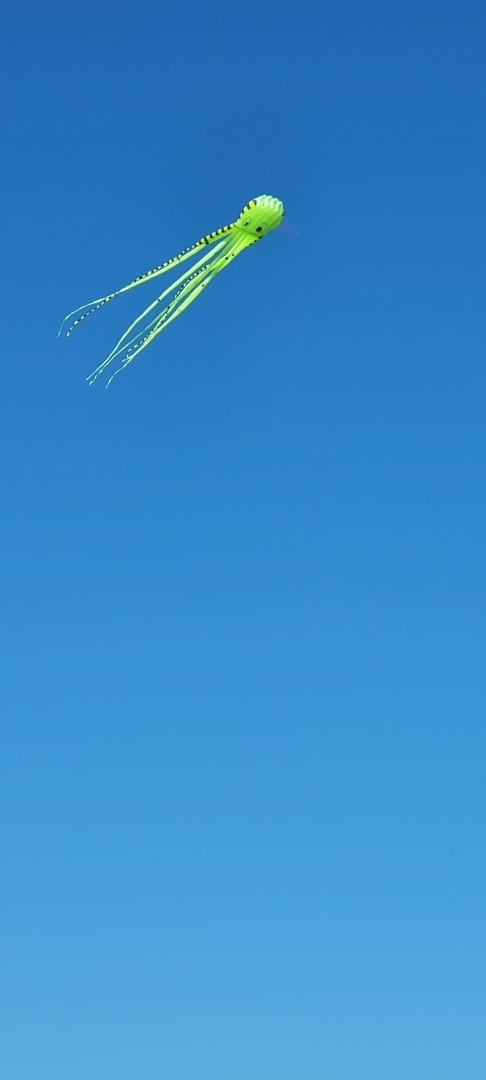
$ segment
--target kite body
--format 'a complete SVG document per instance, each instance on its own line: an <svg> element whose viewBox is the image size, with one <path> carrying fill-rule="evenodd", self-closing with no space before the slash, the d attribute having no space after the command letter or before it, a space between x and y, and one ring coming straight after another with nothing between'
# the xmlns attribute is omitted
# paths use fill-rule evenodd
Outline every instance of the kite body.
<svg viewBox="0 0 486 1080"><path fill-rule="evenodd" d="M283 202L271 196L263 195L248 202L235 222L224 226L205 236L167 261L136 278L131 282L112 293L83 305L65 317L59 331L59 337L66 322L76 316L66 331L66 337L70 336L73 329L89 315L117 296L153 278L160 276L203 250L205 254L169 286L131 323L107 357L92 373L87 380L90 385L102 374L114 360L121 361L107 382L107 387L116 374L127 366L146 346L196 299L217 274L227 266L234 257L275 228L281 223L284 213ZM165 300L166 304L161 310L161 304Z"/></svg>

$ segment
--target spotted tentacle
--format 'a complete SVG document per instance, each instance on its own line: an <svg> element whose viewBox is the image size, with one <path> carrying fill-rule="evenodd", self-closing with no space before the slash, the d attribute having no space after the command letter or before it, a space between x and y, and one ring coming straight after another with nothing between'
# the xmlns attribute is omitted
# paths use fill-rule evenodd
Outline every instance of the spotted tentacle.
<svg viewBox="0 0 486 1080"><path fill-rule="evenodd" d="M187 271L178 278L153 301L147 307L129 326L123 333L114 347L104 361L88 379L90 383L100 374L117 355L128 350L132 345L140 340L140 331L130 338L131 333L139 323L143 322L151 312L159 306L161 302L176 290L174 295L168 306L171 307L177 297L180 293L196 276L217 259L217 254L223 253L230 248L234 240L226 238L213 249L212 258L208 260L205 256L195 264L189 272ZM145 327L144 333L157 321L160 316L158 313Z"/></svg>
<svg viewBox="0 0 486 1080"><path fill-rule="evenodd" d="M92 374L88 379L89 385L102 373L111 361L124 353L124 357L121 364L115 371L108 381L107 387L116 374L123 369L164 329L196 299L215 276L229 264L230 260L252 243L254 239L247 236L240 236L225 245L218 257L210 260L187 277L169 303L146 327L142 337L135 336L124 344L121 349L118 345L113 352ZM140 321L155 305L167 295L170 290L166 290L136 321Z"/></svg>
<svg viewBox="0 0 486 1080"><path fill-rule="evenodd" d="M64 337L69 337L76 326L115 297L145 282L166 272L191 257L200 250L224 238L236 227L231 223L220 228L206 235L170 259L140 275L124 286L105 296L89 302L75 309L64 318L59 329L57 337L61 335L64 325L74 316L78 316L70 323Z"/></svg>

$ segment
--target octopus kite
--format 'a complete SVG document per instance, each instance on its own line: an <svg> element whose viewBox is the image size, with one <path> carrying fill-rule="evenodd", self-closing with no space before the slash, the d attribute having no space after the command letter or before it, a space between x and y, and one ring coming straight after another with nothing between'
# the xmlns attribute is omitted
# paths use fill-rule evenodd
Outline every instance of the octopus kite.
<svg viewBox="0 0 486 1080"><path fill-rule="evenodd" d="M108 387L116 373L122 370L195 300L219 272L224 269L235 256L281 224L284 213L283 203L278 199L265 194L249 201L242 210L237 220L210 233L165 262L141 275L128 284L109 294L81 306L65 317L59 331L60 335L66 322L76 316L67 329L65 336L69 337L75 327L90 315L115 297L153 278L158 277L203 250L205 254L166 289L129 325L105 360L87 378L89 386L116 360L122 360L106 383ZM161 311L160 306L163 300L167 301ZM205 250L213 245L210 254Z"/></svg>

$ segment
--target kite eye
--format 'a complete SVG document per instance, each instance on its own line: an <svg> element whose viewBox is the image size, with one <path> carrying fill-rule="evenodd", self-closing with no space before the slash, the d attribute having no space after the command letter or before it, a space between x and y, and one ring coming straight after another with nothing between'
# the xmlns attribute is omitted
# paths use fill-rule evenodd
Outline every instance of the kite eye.
<svg viewBox="0 0 486 1080"><path fill-rule="evenodd" d="M262 230L262 226L259 226L256 228L256 232L260 233Z"/></svg>

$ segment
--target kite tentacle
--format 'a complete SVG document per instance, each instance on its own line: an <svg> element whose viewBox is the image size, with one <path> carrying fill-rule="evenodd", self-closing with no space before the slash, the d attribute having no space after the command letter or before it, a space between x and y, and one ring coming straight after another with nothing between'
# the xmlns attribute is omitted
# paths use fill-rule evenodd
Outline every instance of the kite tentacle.
<svg viewBox="0 0 486 1080"><path fill-rule="evenodd" d="M226 266L232 257L249 244L246 237L243 242L238 237L225 243L218 257L208 261L189 274L178 280L155 300L129 328L126 334L169 294L175 286L181 283L179 288L162 312L158 313L146 326L142 336L135 335L126 342L124 335L109 355L87 379L90 386L113 360L125 352L122 367L135 358L142 349L146 347L157 333L182 310L182 304L185 308L201 292L203 287L222 269ZM187 303L183 303L187 299Z"/></svg>
<svg viewBox="0 0 486 1080"><path fill-rule="evenodd" d="M203 275L208 275L211 271L211 267L208 263L184 282L178 291L177 298L173 297L162 312L158 312L145 326L143 330L139 331L127 340L120 340L112 351L86 380L90 386L96 379L112 362L121 356L124 355L123 366L130 359L134 358L135 352L139 351L141 345L151 337L152 331L162 323L167 315L168 311L173 309L181 299L183 293L190 292L197 286L199 277ZM161 296L143 312L135 322L140 322L147 313L161 302Z"/></svg>
<svg viewBox="0 0 486 1080"><path fill-rule="evenodd" d="M88 378L90 384L108 365L116 356L130 347L134 342L139 340L138 333L129 340L129 335L136 326L145 319L147 315L159 305L161 301L170 295L176 289L177 291L167 306L171 308L176 299L184 288L216 261L216 254L223 256L225 252L230 250L234 243L233 238L224 238L212 252L212 259L209 260L205 257L197 262L191 269L183 274L156 298L129 326L122 335L108 356ZM145 332L161 317L158 315L145 327Z"/></svg>
<svg viewBox="0 0 486 1080"><path fill-rule="evenodd" d="M163 311L158 313L145 327L142 336L138 333L119 347L117 346L114 351L110 354L109 360L111 361L125 352L127 357L133 350L137 346L148 337L153 328L161 323L168 316L169 312L175 309L184 298L184 296L198 286L203 275L209 278L213 272L213 267L212 263L206 263L203 267L191 274L180 287L166 306ZM148 312L147 308L137 322ZM162 299L162 295L156 302L157 306Z"/></svg>
<svg viewBox="0 0 486 1080"><path fill-rule="evenodd" d="M209 272L201 282L193 282L184 300L169 315L169 305L164 311L154 322L152 329L141 338L128 352L120 364L111 375L106 384L107 389L114 377L132 362L154 339L157 335L191 303L198 297L204 288L212 279L218 271L209 267Z"/></svg>
<svg viewBox="0 0 486 1080"><path fill-rule="evenodd" d="M149 324L143 337L132 344L119 367L111 375L106 385L108 387L117 373L123 370L142 351L153 341L155 337L186 309L201 293L217 274L227 266L229 260L255 241L246 237L232 245L233 249L228 255L221 256L198 272L197 276L179 290L177 302L174 304L175 298L169 303L161 314ZM90 385L105 366L104 363L88 380ZM123 352L122 348L111 358L114 359ZM202 279L198 280L200 274Z"/></svg>
<svg viewBox="0 0 486 1080"><path fill-rule="evenodd" d="M223 236L234 229L234 224L232 223L208 234L166 261L138 276L129 283L109 294L91 301L73 310L63 319L57 335L59 338L66 322L79 312L83 312L68 327L64 337L69 337L76 326L93 313L117 296L141 284L170 270L176 265L188 259L199 250L221 240Z"/></svg>

